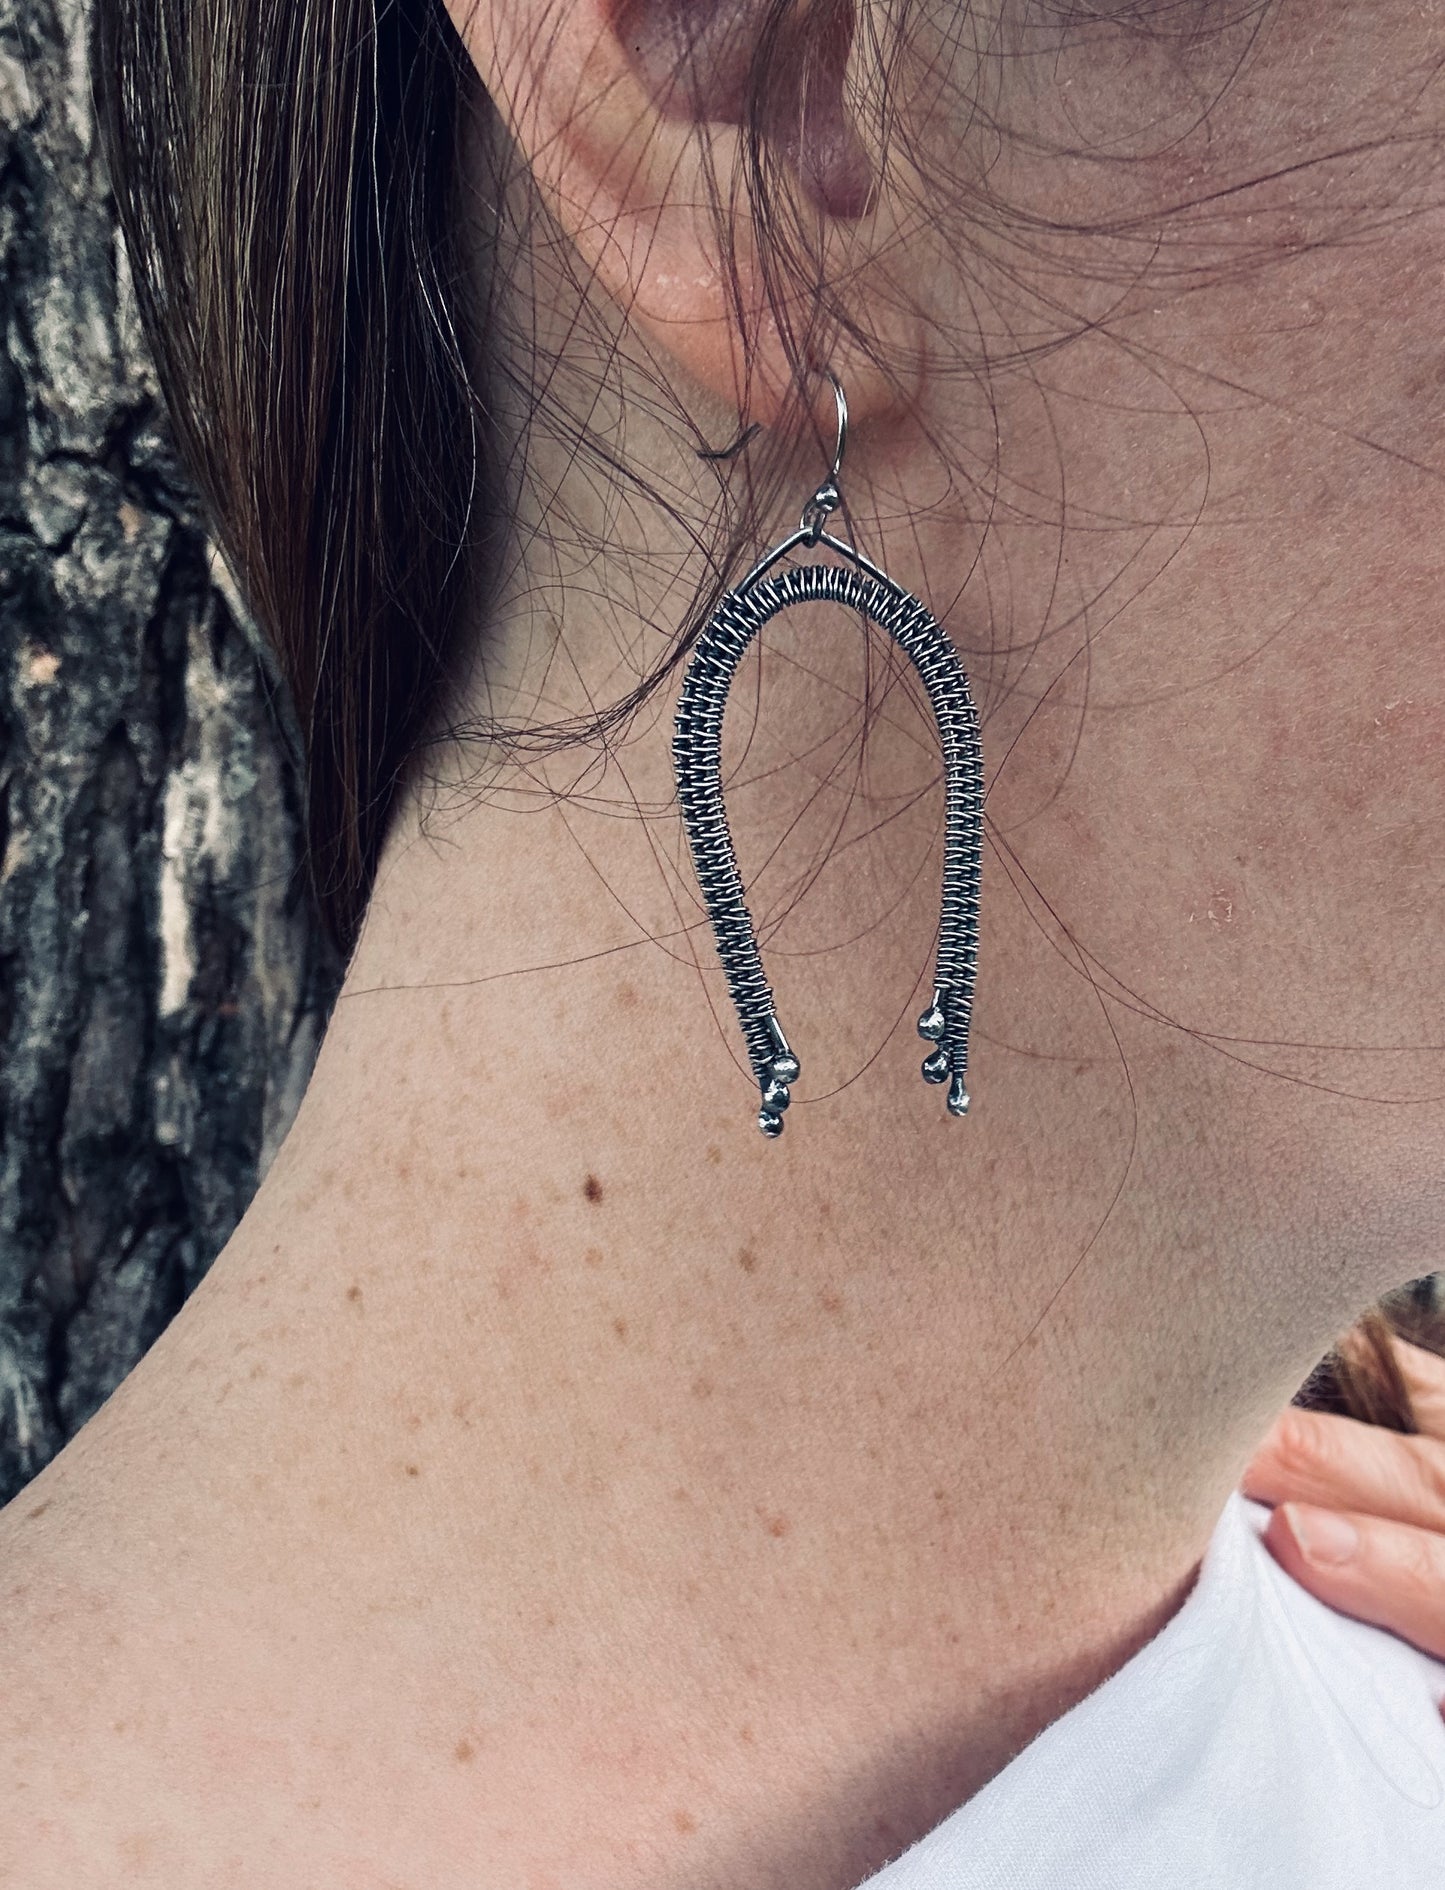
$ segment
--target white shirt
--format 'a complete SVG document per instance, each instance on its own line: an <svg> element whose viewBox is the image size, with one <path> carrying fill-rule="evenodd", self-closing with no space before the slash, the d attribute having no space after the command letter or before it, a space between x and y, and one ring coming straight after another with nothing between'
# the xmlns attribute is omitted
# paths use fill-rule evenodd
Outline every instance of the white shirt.
<svg viewBox="0 0 1445 1890"><path fill-rule="evenodd" d="M1193 1591L1162 1631L1110 1679L1049 1727L974 1798L866 1883L862 1890L1439 1890L1445 1890L1445 1667L1384 1632L1335 1614L1288 1578L1258 1538L1269 1511L1235 1493L1219 1520Z"/></svg>

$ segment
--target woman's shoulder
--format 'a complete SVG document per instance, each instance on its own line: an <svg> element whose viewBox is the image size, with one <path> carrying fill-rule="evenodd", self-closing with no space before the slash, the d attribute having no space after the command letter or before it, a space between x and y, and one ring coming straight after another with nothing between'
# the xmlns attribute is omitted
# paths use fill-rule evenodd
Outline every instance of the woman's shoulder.
<svg viewBox="0 0 1445 1890"><path fill-rule="evenodd" d="M1387 1633L1334 1613L1288 1578L1259 1539L1266 1511L1234 1494L1221 1515L1194 1589L1162 1632L1097 1690L1051 1726L975 1798L870 1883L871 1890L1091 1890L1194 1890L1203 1883L1245 1890L1429 1890L1445 1884L1445 1667Z"/></svg>
<svg viewBox="0 0 1445 1890"><path fill-rule="evenodd" d="M185 1482L140 1472L133 1424L108 1437L104 1411L0 1517L0 1884L20 1890L108 1890L132 1882L153 1890L310 1890L333 1885L359 1890L414 1884L445 1890L473 1884L484 1847L474 1842L465 1874L458 1832L477 1839L481 1766L459 1762L456 1734L422 1725L430 1698L424 1638L402 1608L368 1627L363 1609L338 1606L347 1586L318 1526L309 1558L289 1542L286 1562L239 1546L268 1532L265 1494L223 1529L207 1521L214 1494L200 1477Z"/></svg>

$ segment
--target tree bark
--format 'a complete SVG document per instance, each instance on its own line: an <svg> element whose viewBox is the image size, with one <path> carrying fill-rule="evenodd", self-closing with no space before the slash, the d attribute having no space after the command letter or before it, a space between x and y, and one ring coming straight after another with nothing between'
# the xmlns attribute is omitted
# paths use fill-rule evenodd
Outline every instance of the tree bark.
<svg viewBox="0 0 1445 1890"><path fill-rule="evenodd" d="M14 1493L97 1408L169 1320L230 1234L291 1120L314 1058L337 973L302 887L298 770L266 659L212 555L198 506L176 465L135 314L93 128L82 8L54 0L18 0L22 10L0 12L0 913L0 1500Z"/></svg>

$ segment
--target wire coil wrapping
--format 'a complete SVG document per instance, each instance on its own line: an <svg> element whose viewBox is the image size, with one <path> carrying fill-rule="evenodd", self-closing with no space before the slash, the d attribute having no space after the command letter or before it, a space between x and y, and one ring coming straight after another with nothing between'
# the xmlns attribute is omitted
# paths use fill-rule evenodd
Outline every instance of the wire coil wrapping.
<svg viewBox="0 0 1445 1890"><path fill-rule="evenodd" d="M816 494L799 529L770 552L719 604L689 658L676 716L673 750L678 796L702 896L761 1097L758 1125L765 1135L778 1136L800 1066L777 1020L726 818L721 777L722 729L729 687L750 641L774 615L796 603L827 600L861 613L890 635L911 661L929 696L939 733L946 770L945 837L941 912L933 1001L918 1021L918 1033L936 1046L922 1066L925 1081L949 1084L948 1109L960 1116L970 1107L965 1075L977 964L984 788L978 716L964 668L950 640L926 607L849 544L823 531L824 518L840 501L831 483ZM794 565L769 576L786 554L799 546L823 546L846 562Z"/></svg>

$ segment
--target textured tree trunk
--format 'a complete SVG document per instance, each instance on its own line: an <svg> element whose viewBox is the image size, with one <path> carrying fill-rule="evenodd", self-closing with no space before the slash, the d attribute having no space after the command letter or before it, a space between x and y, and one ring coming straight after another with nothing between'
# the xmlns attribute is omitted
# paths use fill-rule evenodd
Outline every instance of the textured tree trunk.
<svg viewBox="0 0 1445 1890"><path fill-rule="evenodd" d="M301 886L296 766L264 659L212 561L203 524L167 443L155 380L141 341L93 132L82 8L43 0L0 0L0 832L0 1499L17 1490L96 1409L167 1322L230 1234L290 1121L313 1061L335 975Z"/></svg>

